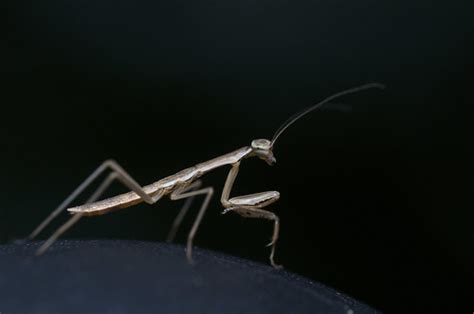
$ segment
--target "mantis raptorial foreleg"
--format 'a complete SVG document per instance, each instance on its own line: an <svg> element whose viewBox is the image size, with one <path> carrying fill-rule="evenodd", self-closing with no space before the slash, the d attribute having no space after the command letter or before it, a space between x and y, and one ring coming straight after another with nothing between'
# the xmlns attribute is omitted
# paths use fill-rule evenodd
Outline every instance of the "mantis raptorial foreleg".
<svg viewBox="0 0 474 314"><path fill-rule="evenodd" d="M229 199L230 193L238 173L240 164L238 161L232 167L228 174L221 198L221 202L225 209L221 214L224 214L230 211L234 211L244 217L258 218L262 218L274 221L274 227L272 241L267 246L271 246L270 263L276 268L281 268L281 265L276 264L274 261L274 255L276 243L279 235L279 217L270 211L260 209L278 200L279 198L279 193L275 191L270 191L236 197Z"/></svg>
<svg viewBox="0 0 474 314"><path fill-rule="evenodd" d="M261 218L275 221L274 222L274 226L272 238L271 242L266 246L271 246L271 251L269 259L272 266L276 268L281 268L282 266L274 262L274 256L276 243L278 239L279 235L279 217L272 212L254 207L250 206L246 207L230 207L225 209L222 213L224 214L230 211L232 211L244 217L257 218Z"/></svg>
<svg viewBox="0 0 474 314"><path fill-rule="evenodd" d="M116 162L112 160L107 160L102 164L77 187L47 218L30 234L29 239L33 239L57 216L68 207L71 202L78 196L99 176L106 170L110 168L113 171L109 175L92 195L86 203L91 203L98 199L105 191L112 182L117 179L118 180L137 194L147 203L153 204L162 196L159 194L154 197L149 196L135 180ZM46 251L48 247L52 245L57 238L81 218L82 214L75 214L52 235L37 251L37 255L40 255Z"/></svg>
<svg viewBox="0 0 474 314"><path fill-rule="evenodd" d="M229 202L230 193L234 183L239 171L240 163L241 162L237 162L233 164L231 169L228 174L223 190L221 197L221 204L226 208L232 205Z"/></svg>
<svg viewBox="0 0 474 314"><path fill-rule="evenodd" d="M201 222L209 203L214 191L212 187L208 187L199 190L187 192L177 191L173 192L170 196L170 200L177 200L192 197L203 194L206 194L205 200L202 204L197 216L190 231L188 235L186 255L189 262L192 263L192 248L193 240Z"/></svg>

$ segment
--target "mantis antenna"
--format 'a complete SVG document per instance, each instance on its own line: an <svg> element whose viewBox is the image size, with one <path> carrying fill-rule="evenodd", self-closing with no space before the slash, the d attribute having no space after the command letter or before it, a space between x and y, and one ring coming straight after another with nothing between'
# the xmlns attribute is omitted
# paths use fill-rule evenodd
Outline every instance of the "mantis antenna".
<svg viewBox="0 0 474 314"><path fill-rule="evenodd" d="M369 83L363 85L345 90L332 95L326 98L318 103L295 114L288 119L278 128L273 137L271 143L271 147L272 147L280 135L291 125L299 119L310 112L321 107L322 106L335 99L350 94L356 93L365 90L373 88L384 89L385 85L378 83Z"/></svg>

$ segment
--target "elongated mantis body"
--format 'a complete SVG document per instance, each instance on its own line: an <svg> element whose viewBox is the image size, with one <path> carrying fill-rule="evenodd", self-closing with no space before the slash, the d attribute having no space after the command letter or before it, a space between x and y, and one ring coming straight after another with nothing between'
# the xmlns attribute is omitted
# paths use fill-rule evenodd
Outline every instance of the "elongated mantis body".
<svg viewBox="0 0 474 314"><path fill-rule="evenodd" d="M282 267L274 262L275 247L279 236L280 221L278 216L264 208L278 200L280 196L279 191L269 191L230 198L231 191L239 171L241 161L246 158L257 157L272 165L276 162L273 152L273 146L278 137L292 124L301 117L334 99L349 94L372 88L384 88L381 84L371 83L343 91L333 95L314 105L298 113L285 122L275 133L272 140L264 139L254 139L250 145L188 168L148 185L141 187L116 161L108 160L102 164L31 233L28 239L33 239L58 215L66 209L73 215L68 221L55 231L53 235L37 250L37 255L41 255L67 230L83 216L89 216L105 214L118 209L129 207L142 202L153 204L168 194L171 200L187 199L174 221L166 241L172 241L195 196L204 195L204 200L188 235L186 250L187 259L192 263L192 250L194 238L214 192L212 187L202 188L202 183L199 178L211 171L224 166L231 166L223 188L220 201L224 209L223 213L234 212L244 217L259 218L270 220L274 223L272 239L268 246L271 246L271 252L269 257L271 265L276 268ZM112 170L109 174L87 201L84 205L68 208L72 201L80 194L99 176L107 170ZM98 201L97 201L114 180L118 180L132 191Z"/></svg>

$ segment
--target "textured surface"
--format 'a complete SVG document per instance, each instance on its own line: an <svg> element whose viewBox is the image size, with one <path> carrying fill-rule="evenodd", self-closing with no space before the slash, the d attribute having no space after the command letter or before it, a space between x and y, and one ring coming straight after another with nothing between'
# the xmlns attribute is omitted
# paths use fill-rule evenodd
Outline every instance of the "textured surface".
<svg viewBox="0 0 474 314"><path fill-rule="evenodd" d="M195 250L195 264L191 266L186 261L183 247L158 243L126 241L60 241L41 258L32 258L33 252L40 243L0 245L0 313L180 313L352 313L376 313L378 312L332 289L285 271L274 269L267 265L255 263L199 249Z"/></svg>

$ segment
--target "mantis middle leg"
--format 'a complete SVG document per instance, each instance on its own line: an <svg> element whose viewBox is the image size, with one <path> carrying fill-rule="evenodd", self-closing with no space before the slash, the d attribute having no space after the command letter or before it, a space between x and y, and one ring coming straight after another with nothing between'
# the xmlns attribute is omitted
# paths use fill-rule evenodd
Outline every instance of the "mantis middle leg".
<svg viewBox="0 0 474 314"><path fill-rule="evenodd" d="M170 244L174 239L179 228L186 214L191 206L195 196L190 196L192 197L187 198L181 209L178 214L175 218L173 222L172 226L167 236L166 241ZM189 186L189 187L182 191L183 192L192 191L198 189L202 184L203 183L199 180Z"/></svg>
<svg viewBox="0 0 474 314"><path fill-rule="evenodd" d="M190 198L195 196L205 194L206 196L197 215L192 227L188 235L187 241L187 245L186 254L188 260L191 264L193 262L192 257L192 251L193 241L200 224L214 192L213 188L209 187L193 191L185 192L190 188L183 190L178 190L170 194L170 200L177 200L186 198ZM181 213L183 213L182 216L184 217L183 209L187 212L186 203L177 218L179 218ZM181 221L182 220L178 220L178 227ZM189 204L190 207L190 201Z"/></svg>

